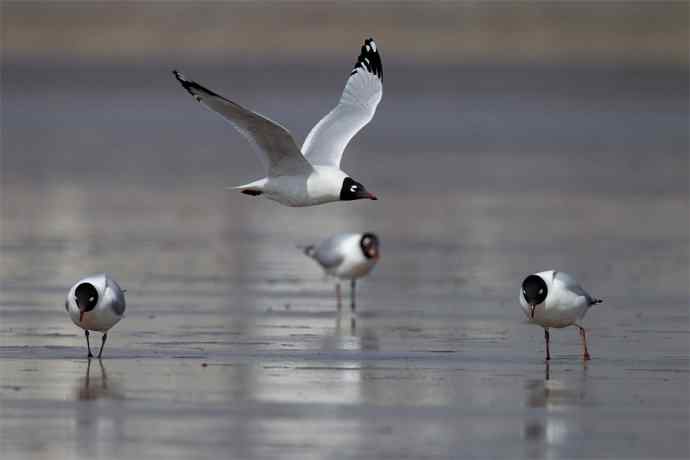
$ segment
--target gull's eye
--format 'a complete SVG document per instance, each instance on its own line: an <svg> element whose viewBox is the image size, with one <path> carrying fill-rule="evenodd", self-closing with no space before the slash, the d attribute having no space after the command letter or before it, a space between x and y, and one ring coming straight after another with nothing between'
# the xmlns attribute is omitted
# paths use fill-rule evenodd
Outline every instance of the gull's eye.
<svg viewBox="0 0 690 460"><path fill-rule="evenodd" d="M350 191L352 192L354 192L358 189L357 185L353 185L350 187Z"/></svg>
<svg viewBox="0 0 690 460"><path fill-rule="evenodd" d="M539 290L538 293L539 294L543 294L544 291L543 288Z"/></svg>

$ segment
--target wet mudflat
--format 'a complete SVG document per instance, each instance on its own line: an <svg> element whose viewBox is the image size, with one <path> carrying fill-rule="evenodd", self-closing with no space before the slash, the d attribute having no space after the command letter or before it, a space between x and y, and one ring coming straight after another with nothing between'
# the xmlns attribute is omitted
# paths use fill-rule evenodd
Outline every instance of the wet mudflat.
<svg viewBox="0 0 690 460"><path fill-rule="evenodd" d="M0 303L0 439L3 458L574 458L688 458L689 405L687 71L639 73L624 69L581 69L576 72L512 69L512 86L499 84L507 69L475 68L460 86L454 70L438 70L422 99L407 98L419 75L390 66L391 83L373 123L362 132L346 155L344 167L382 199L377 202L339 204L294 210L222 190L261 174L259 165L243 139L184 95L162 68L141 68L136 79L100 69L81 69L106 88L127 87L129 92L83 93L72 79L74 68L52 69L50 85L21 63L3 69L3 149ZM552 331L552 362L546 367L542 330L526 323L517 303L519 283L528 272L551 268L567 270L604 303L593 308L585 318L593 360L583 364L576 328ZM201 69L194 76L222 93L237 91L236 99L290 126L299 140L337 97L341 84L328 85L339 71L319 73L308 67L279 70L292 83L313 75L319 85L281 89L272 81L252 81L237 68L239 88L227 84L228 69ZM358 285L358 312L336 309L333 286L296 247L335 232L366 230L380 234L383 259L369 278ZM83 274L107 270L127 291L127 317L111 331L102 362L85 360L84 336L71 323L62 305L68 288Z"/></svg>
<svg viewBox="0 0 690 460"><path fill-rule="evenodd" d="M149 458L210 458L221 454L234 458L399 458L519 457L596 458L604 455L625 458L681 458L687 450L688 398L687 329L682 324L653 320L642 330L634 313L616 319L609 313L592 312L591 345L595 359L584 365L579 359L575 330L556 334L556 357L547 367L542 360L541 332L514 319L485 316L426 318L423 312L374 311L359 316L353 328L349 316L326 313L268 313L240 319L214 313L159 312L156 318L134 322L135 310L112 334L106 360L83 360L82 340L59 315L48 314L57 326L40 333L4 322L3 335L18 344L2 346L2 424L4 453L14 459L30 454L32 458L119 458L144 454ZM649 335L657 336L659 344L651 348Z"/></svg>

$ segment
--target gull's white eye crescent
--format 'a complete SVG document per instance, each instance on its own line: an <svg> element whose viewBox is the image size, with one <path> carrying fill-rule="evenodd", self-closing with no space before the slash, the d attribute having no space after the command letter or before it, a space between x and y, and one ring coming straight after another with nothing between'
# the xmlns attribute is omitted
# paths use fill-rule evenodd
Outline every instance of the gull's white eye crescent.
<svg viewBox="0 0 690 460"><path fill-rule="evenodd" d="M539 294L543 294L544 291L543 288L539 290L538 293Z"/></svg>
<svg viewBox="0 0 690 460"><path fill-rule="evenodd" d="M357 190L357 186L356 185L352 185L350 188L351 193L352 192L355 192Z"/></svg>

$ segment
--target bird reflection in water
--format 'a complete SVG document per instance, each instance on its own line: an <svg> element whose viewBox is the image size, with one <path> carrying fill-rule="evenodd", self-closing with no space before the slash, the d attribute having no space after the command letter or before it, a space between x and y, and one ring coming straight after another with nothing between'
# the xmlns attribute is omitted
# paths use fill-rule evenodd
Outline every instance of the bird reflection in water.
<svg viewBox="0 0 690 460"><path fill-rule="evenodd" d="M379 350L379 340L373 329L365 327L358 332L357 321L355 316L346 312L338 312L335 319L335 326L332 334L324 335L321 347L322 351L375 351Z"/></svg>
<svg viewBox="0 0 690 460"><path fill-rule="evenodd" d="M356 336L356 317L353 315L345 315L339 309L336 317L335 330L335 337ZM349 331L346 329L348 321L344 321L344 316L350 316L349 321Z"/></svg>
<svg viewBox="0 0 690 460"><path fill-rule="evenodd" d="M117 384L111 384L108 380L107 373L102 361L100 359L96 360L100 368L100 377L91 378L92 359L87 360L86 373L85 377L81 379L76 391L76 399L81 400L114 399L124 399L124 394Z"/></svg>
<svg viewBox="0 0 690 460"><path fill-rule="evenodd" d="M524 437L529 443L527 447L530 451L530 456L543 454L547 448L564 444L569 436L581 430L576 420L568 416L571 409L583 404L587 397L587 365L583 366L579 379L573 381L555 380L552 375L549 362L545 362L544 379L538 379L528 380L526 384L526 404L528 408L543 409L538 416L525 418ZM542 452L532 452L533 448ZM576 376L571 374L571 378Z"/></svg>
<svg viewBox="0 0 690 460"><path fill-rule="evenodd" d="M85 376L79 379L74 392L76 401L74 418L76 431L74 441L80 457L110 457L117 458L121 446L125 445L125 428L126 411L123 405L125 400L124 391L117 383L109 380L106 370L101 360L88 359ZM101 372L94 371L92 376L92 361L97 361Z"/></svg>

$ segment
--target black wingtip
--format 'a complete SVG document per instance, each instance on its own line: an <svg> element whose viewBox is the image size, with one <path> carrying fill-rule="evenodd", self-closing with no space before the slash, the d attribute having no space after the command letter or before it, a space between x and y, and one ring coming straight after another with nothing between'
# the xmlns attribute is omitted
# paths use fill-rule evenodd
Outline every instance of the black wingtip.
<svg viewBox="0 0 690 460"><path fill-rule="evenodd" d="M309 257L313 257L315 253L315 246L313 245L307 245L309 246L301 247L301 248L304 254L308 256Z"/></svg>
<svg viewBox="0 0 690 460"><path fill-rule="evenodd" d="M172 72L175 77L185 90L189 92L192 96L196 96L191 90L192 85L193 87L193 82L188 81L179 71L174 69Z"/></svg>
<svg viewBox="0 0 690 460"><path fill-rule="evenodd" d="M599 304L603 302L603 299L596 298L592 300L592 305L594 305Z"/></svg>
<svg viewBox="0 0 690 460"><path fill-rule="evenodd" d="M378 77L382 82L383 76L383 70L380 55L376 44L373 38L372 37L365 39L365 40L357 60L351 73L351 75L356 73L357 69L361 68Z"/></svg>
<svg viewBox="0 0 690 460"><path fill-rule="evenodd" d="M194 81L187 80L185 76L180 72L176 70L172 70L172 72L175 77L185 90L191 94L197 101L201 102L201 97L199 92L204 93L208 95L214 96L229 102L226 98L203 86Z"/></svg>
<svg viewBox="0 0 690 460"><path fill-rule="evenodd" d="M181 73L178 70L174 69L173 68L172 73L178 81L183 82L185 81L185 79Z"/></svg>

